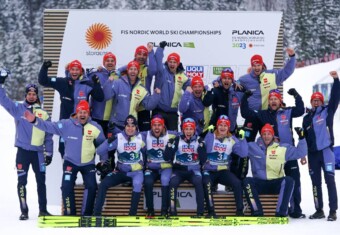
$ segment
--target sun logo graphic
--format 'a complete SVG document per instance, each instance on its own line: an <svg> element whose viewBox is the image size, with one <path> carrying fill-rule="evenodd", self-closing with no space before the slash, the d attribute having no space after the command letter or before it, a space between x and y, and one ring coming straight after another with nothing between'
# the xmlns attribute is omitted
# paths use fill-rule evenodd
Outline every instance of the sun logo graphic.
<svg viewBox="0 0 340 235"><path fill-rule="evenodd" d="M95 23L88 28L86 32L86 41L90 47L97 50L101 50L108 47L112 40L112 34L110 29L107 25L100 23Z"/></svg>

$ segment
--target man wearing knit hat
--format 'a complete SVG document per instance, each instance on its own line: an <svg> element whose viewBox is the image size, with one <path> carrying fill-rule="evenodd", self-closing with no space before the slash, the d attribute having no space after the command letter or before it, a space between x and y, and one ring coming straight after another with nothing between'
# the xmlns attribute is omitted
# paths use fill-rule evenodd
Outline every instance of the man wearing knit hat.
<svg viewBox="0 0 340 235"><path fill-rule="evenodd" d="M143 174L144 164L142 151L143 153L145 150L145 141L141 134L138 132L137 119L132 115L128 115L124 121L124 130L116 135L111 137L98 147L97 152L100 155L105 155L108 151L117 150L117 164L114 172L110 172L101 182L99 187L94 210L94 215L99 217L102 213L102 209L105 202L106 193L109 188L128 181L132 181L132 185L133 189L131 197L131 201L129 215L134 217L137 213L138 206L140 199L143 182Z"/></svg>
<svg viewBox="0 0 340 235"><path fill-rule="evenodd" d="M206 93L206 89L203 81L200 76L194 76L191 81L191 89L186 89L181 99L178 109L181 114L181 118L184 120L185 118L190 117L194 119L197 125L196 131L199 136L204 137L208 128L210 119L210 115L209 106L205 107L203 103L203 99Z"/></svg>
<svg viewBox="0 0 340 235"><path fill-rule="evenodd" d="M83 202L84 208L82 208L81 215L90 216L93 214L93 209L97 188L95 165L95 149L106 139L103 133L101 126L91 119L90 114L90 108L88 102L83 100L77 104L76 111L70 118L61 120L57 122L48 122L34 116L31 112L27 111L25 113L25 117L29 122L33 123L33 126L48 133L59 135L65 140L65 152L63 166L62 186L61 186L63 205L63 215L76 215L76 210L74 190L74 186L79 172L82 174L83 180L85 186ZM108 158L107 154L104 154L99 156L102 161L106 161Z"/></svg>
<svg viewBox="0 0 340 235"><path fill-rule="evenodd" d="M153 77L157 71L157 67L155 59L155 55L153 49L153 43L148 43L146 47L144 45L138 46L135 50L134 57L134 61L138 62L140 67L138 76L140 80L142 85L143 85L151 95L151 86ZM138 126L140 131L146 131L150 129L150 111L146 110L142 107L140 107L137 114ZM126 65L119 68L118 70L122 75L126 74L127 66Z"/></svg>
<svg viewBox="0 0 340 235"><path fill-rule="evenodd" d="M110 120L113 126L112 133L113 134L120 132L124 129L124 122L126 118L129 114L134 116L134 117L138 118L138 113L141 107L147 110L151 110L157 107L160 97L160 90L156 88L153 94L151 96L146 88L142 85L139 77L138 76L140 69L140 64L134 60L129 62L127 66L127 74L120 77L117 81L110 77L104 84L103 88L105 96L105 100L114 99Z"/></svg>
<svg viewBox="0 0 340 235"><path fill-rule="evenodd" d="M288 206L294 187L294 180L290 177L284 175L283 168L287 160L288 161L301 158L307 154L307 145L301 128L295 128L299 136L299 141L297 147L289 144L285 144L275 141L274 136L274 129L268 122L261 128L261 135L256 142L248 142L248 155L250 159L252 172L253 177L248 177L243 180L243 186L246 197L251 209L252 216L263 216L263 212L262 205L259 199L259 194L279 194L279 197L275 215L279 217L285 217L288 213Z"/></svg>
<svg viewBox="0 0 340 235"><path fill-rule="evenodd" d="M185 91L187 87L189 87L191 82L186 75L184 71L184 68L181 62L180 55L176 53L170 53L167 58L167 61L163 64L162 60L164 56L164 48L167 44L164 40L157 49L155 55L156 60L157 64L157 73L155 79L155 86L161 89L162 91L159 103L157 107L153 112L153 115L158 114L162 115L165 120L166 125L169 130L178 131L178 106L180 101L182 97L182 90Z"/></svg>
<svg viewBox="0 0 340 235"><path fill-rule="evenodd" d="M34 84L28 84L25 88L25 102L14 102L7 97L4 87L4 83L9 74L7 70L0 69L0 105L14 118L16 127L15 146L17 147L16 162L17 175L18 179L17 187L21 213L19 220L27 220L29 217L29 210L26 196L27 196L26 188L28 177L28 172L31 164L34 172L37 185L38 200L39 208L39 216L47 216L51 214L47 211L47 202L45 178L46 178L46 167L52 162L53 148L53 144L52 135L39 130L28 123L22 118L25 111L32 111L36 116L48 121L50 121L50 117L46 111L41 108L38 96L38 87Z"/></svg>
<svg viewBox="0 0 340 235"><path fill-rule="evenodd" d="M209 215L214 216L215 214L214 201L212 193L212 186L219 183L226 186L231 186L233 190L236 206L236 216L243 216L243 192L241 180L236 177L230 170L231 155L234 154L245 157L248 155L248 148L247 143L242 134L235 136L230 133L230 119L225 115L221 115L218 119L216 125L216 129L213 133L209 131L205 137L205 141L207 152L207 161L204 163L202 168L203 172L203 182L205 197Z"/></svg>
<svg viewBox="0 0 340 235"><path fill-rule="evenodd" d="M151 131L142 132L143 137L146 141L146 149L145 164L146 168L144 174L144 187L145 199L147 210L147 216L155 216L154 206L153 191L155 181L159 179L161 183L161 192L162 196L161 209L161 215L165 217L168 213L169 203L169 184L172 173L172 162L164 160L164 151L169 139L174 138L177 133L170 131L166 130L165 123L163 117L159 115L155 115L151 120Z"/></svg>
<svg viewBox="0 0 340 235"><path fill-rule="evenodd" d="M177 216L177 191L180 184L186 180L193 184L195 188L197 209L196 214L199 216L203 216L204 210L204 195L202 181L201 164L206 161L206 148L203 139L199 137L195 134L196 124L192 118L187 118L183 120L182 127L182 133L174 139L170 139L165 149L164 156L164 160L173 162L173 172L170 181L170 216Z"/></svg>
<svg viewBox="0 0 340 235"><path fill-rule="evenodd" d="M88 73L88 77L97 76L99 80L99 83L103 86L106 81L111 77L116 81L119 77L116 71L116 67L117 61L116 56L111 52L107 52L103 57L102 65L104 66L99 69L91 69ZM91 96L91 116L93 120L100 124L104 132L106 137L108 133L108 128L109 120L112 108L112 100L102 101L98 101Z"/></svg>
<svg viewBox="0 0 340 235"><path fill-rule="evenodd" d="M250 60L251 68L250 72L240 77L237 82L246 90L251 91L253 95L248 98L249 109L254 110L266 110L268 107L268 99L269 91L277 88L282 85L284 81L288 79L290 75L294 72L296 60L295 57L295 52L293 48L287 48L286 51L289 57L289 59L285 65L282 69L267 69L267 68L261 55L256 54L252 56ZM245 129L246 133L246 137L247 141L254 141L259 130L257 123L251 120L246 119L243 125ZM248 159L247 158L243 159L240 159L239 170L239 174L242 178L245 177L248 171Z"/></svg>
<svg viewBox="0 0 340 235"><path fill-rule="evenodd" d="M294 142L292 130L292 124L293 118L301 117L304 113L304 103L302 98L294 88L291 88L288 92L288 94L293 96L295 100L295 107L283 107L282 97L280 91L276 89L270 91L268 96L269 104L268 109L256 111L249 109L248 99L252 92L246 92L246 95L242 98L241 109L241 113L242 117L248 120L253 120L262 128L266 122L272 125L276 136L280 138L280 143L286 143L294 146ZM300 205L301 201L301 187L299 165L296 159L286 162L284 169L287 176L291 176L295 181L292 199L289 210L289 216L293 218L304 218L306 217L302 212ZM307 163L304 156L300 161L303 165Z"/></svg>
<svg viewBox="0 0 340 235"><path fill-rule="evenodd" d="M313 194L316 212L308 218L313 219L320 219L325 217L323 209L322 179L321 172L324 171L324 178L327 185L330 211L327 220L332 221L338 220L337 219L336 211L338 207L338 201L337 192L334 174L335 174L335 158L333 150L334 141L333 124L334 115L338 107L340 99L340 85L338 73L335 71L331 71L330 76L334 79L334 83L332 87L329 100L328 105L324 105L324 98L321 92L317 92L313 93L310 101L312 108L303 119L303 127L307 142L308 148L308 157L310 177L311 177L313 188Z"/></svg>
<svg viewBox="0 0 340 235"><path fill-rule="evenodd" d="M234 86L234 74L233 70L229 67L222 69L220 76L215 80L219 85L215 87L212 90L208 91L203 100L203 104L206 106L212 105L212 111L213 111L210 122L210 125L215 125L217 120L220 115L225 115L229 117L231 123L230 132L234 132L237 126L237 116L241 101L241 98L243 94L238 88Z"/></svg>
<svg viewBox="0 0 340 235"><path fill-rule="evenodd" d="M60 112L59 119L68 119L72 113L74 113L78 104L82 100L88 100L90 96L95 100L100 102L104 100L104 95L103 91L99 82L98 76L94 75L89 79L84 72L81 62L77 60L72 60L67 66L67 78L57 77L48 77L48 69L53 66L51 61L45 61L40 69L39 76L38 80L40 85L52 88L58 91L60 98ZM59 151L62 157L64 156L64 140L60 136L59 143Z"/></svg>

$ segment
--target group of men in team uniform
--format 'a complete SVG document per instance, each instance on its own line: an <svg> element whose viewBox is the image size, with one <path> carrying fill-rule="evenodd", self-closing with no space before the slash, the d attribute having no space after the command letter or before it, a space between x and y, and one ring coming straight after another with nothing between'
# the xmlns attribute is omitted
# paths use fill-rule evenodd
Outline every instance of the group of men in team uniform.
<svg viewBox="0 0 340 235"><path fill-rule="evenodd" d="M161 215L177 215L176 203L178 186L186 180L193 184L196 193L197 215L204 215L206 209L209 216L216 216L213 195L214 187L219 184L231 187L235 198L237 216L244 216L243 199L245 194L253 216L264 216L258 194L279 194L276 216L289 216L293 218L305 218L301 208L301 189L298 159L305 165L308 159L316 211L309 219L324 218L321 184L321 168L324 172L329 194L329 221L336 221L337 197L334 177L335 159L332 148L334 142L333 129L333 118L340 100L338 72L329 72L334 81L328 105L324 104L323 94L314 92L310 100L312 107L305 116L300 127L295 129L299 137L296 148L292 130L292 119L304 115L305 111L303 99L293 87L287 93L295 98L295 107L285 107L281 92L277 89L295 70L295 51L290 48L286 49L289 59L282 69L268 69L260 55L251 56L251 71L235 81L233 69L225 67L210 89L200 76L187 77L179 54L171 52L163 63L164 51L167 44L164 40L155 51L151 43L136 48L133 60L121 68L116 69L117 57L111 52L104 54L102 66L86 71L78 59L69 63L66 68L66 77L48 77L48 70L52 65L51 61L44 62L39 73L39 84L53 88L60 93L60 121L51 122L49 116L40 106L37 85L31 84L27 85L24 103L20 104L9 99L2 85L0 89L0 103L16 120L17 135L15 144L18 149L17 157L18 191L21 211L20 220L28 220L28 207L26 201L27 172L31 163L37 176L40 216L49 215L46 205L45 167L52 162L53 145L50 134L59 135L59 151L63 159L62 192L64 215L76 215L74 186L78 171L82 174L85 188L81 215L101 215L107 191L111 187L126 182L132 182L133 189L129 215L136 215L143 186L146 201L147 215L154 216L153 187L156 180L160 179L162 196ZM243 125L237 126L238 109L245 120ZM1 70L0 84L4 83L9 71ZM98 189L96 178L96 171L102 175ZM251 164L252 177L247 177L249 160ZM95 164L96 153L100 156L100 162Z"/></svg>

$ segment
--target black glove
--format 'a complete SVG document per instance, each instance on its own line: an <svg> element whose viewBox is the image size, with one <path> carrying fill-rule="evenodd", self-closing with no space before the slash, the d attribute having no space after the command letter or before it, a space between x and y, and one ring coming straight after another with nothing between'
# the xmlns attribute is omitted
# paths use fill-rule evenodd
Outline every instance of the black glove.
<svg viewBox="0 0 340 235"><path fill-rule="evenodd" d="M99 78L95 73L91 78L92 80L95 84L99 82Z"/></svg>
<svg viewBox="0 0 340 235"><path fill-rule="evenodd" d="M249 97L254 93L250 90L247 90L243 93L248 97Z"/></svg>
<svg viewBox="0 0 340 235"><path fill-rule="evenodd" d="M45 165L47 166L51 164L52 160L52 155L50 156L45 156Z"/></svg>
<svg viewBox="0 0 340 235"><path fill-rule="evenodd" d="M295 88L290 88L292 89L289 89L287 93L290 95L294 96L295 98L298 94L298 93Z"/></svg>
<svg viewBox="0 0 340 235"><path fill-rule="evenodd" d="M108 160L103 163L100 162L96 164L96 166L97 174L103 176L100 178L104 178L105 176L113 171L113 169L109 160Z"/></svg>
<svg viewBox="0 0 340 235"><path fill-rule="evenodd" d="M113 134L114 135L112 135L108 138L108 142L109 144L115 141L117 137L117 136Z"/></svg>
<svg viewBox="0 0 340 235"><path fill-rule="evenodd" d="M299 137L299 139L303 139L305 136L304 137L304 132L303 128L299 127L295 127L294 129L298 135Z"/></svg>
<svg viewBox="0 0 340 235"><path fill-rule="evenodd" d="M46 68L48 68L52 66L52 62L49 60L43 62L43 66Z"/></svg>
<svg viewBox="0 0 340 235"><path fill-rule="evenodd" d="M115 123L110 121L109 120L108 126L108 130L113 130L115 127Z"/></svg>
<svg viewBox="0 0 340 235"><path fill-rule="evenodd" d="M172 146L175 142L175 138L172 138L168 140L168 147L172 147Z"/></svg>
<svg viewBox="0 0 340 235"><path fill-rule="evenodd" d="M5 81L8 76L8 75L10 72L8 70L4 69L0 69L0 84L4 84Z"/></svg>
<svg viewBox="0 0 340 235"><path fill-rule="evenodd" d="M163 41L159 43L159 47L163 49L166 47L167 43L166 41Z"/></svg>

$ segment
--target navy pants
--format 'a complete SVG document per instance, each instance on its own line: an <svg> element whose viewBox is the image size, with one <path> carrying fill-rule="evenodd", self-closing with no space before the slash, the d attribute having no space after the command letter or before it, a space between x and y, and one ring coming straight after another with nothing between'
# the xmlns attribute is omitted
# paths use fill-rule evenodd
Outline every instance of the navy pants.
<svg viewBox="0 0 340 235"><path fill-rule="evenodd" d="M78 172L80 172L82 176L85 188L83 196L83 202L81 212L82 215L89 216L93 214L93 208L96 195L97 187L95 165L93 164L88 165L84 166L77 166L70 162L65 160L63 164L63 168L62 185L61 187L64 210L63 211L64 215L76 215L75 196L74 192L75 180L76 182Z"/></svg>
<svg viewBox="0 0 340 235"><path fill-rule="evenodd" d="M186 180L187 180L194 185L195 189L196 196L197 210L197 214L199 215L203 215L204 211L204 196L202 180L202 175L200 171L199 170L191 171L175 169L173 169L173 173L171 178L170 181L170 215L177 215L177 210L176 206L177 198L177 190L180 184Z"/></svg>
<svg viewBox="0 0 340 235"><path fill-rule="evenodd" d="M291 198L290 203L289 213L300 214L302 213L302 210L300 206L301 200L301 183L300 176L299 165L297 160L293 160L286 162L286 163L284 167L285 175L288 176L292 177L294 180L294 186L293 193Z"/></svg>
<svg viewBox="0 0 340 235"><path fill-rule="evenodd" d="M221 184L226 186L230 186L233 188L237 211L243 212L243 192L242 183L233 173L228 170L222 170L220 171L215 171L217 172L209 171L204 171L203 173L203 177L202 182L203 180L204 193L207 205L208 210L210 213L215 211L214 210L214 203L213 196L211 190L211 185L220 183Z"/></svg>
<svg viewBox="0 0 340 235"><path fill-rule="evenodd" d="M45 171L46 167L44 161L44 156L42 152L33 151L25 150L19 147L17 148L16 162L17 174L18 178L17 191L19 199L20 207L22 213L28 213L29 209L27 204L26 195L27 194L26 189L27 181L29 166L32 165L32 168L35 174L36 179L38 196L39 210L45 212L47 203L45 178Z"/></svg>
<svg viewBox="0 0 340 235"><path fill-rule="evenodd" d="M155 209L154 208L153 195L153 187L156 180L159 179L161 180L162 201L162 205L161 208L163 213L166 213L168 210L170 197L169 196L169 185L170 179L172 172L172 168L168 168L164 169L152 170L150 169L146 170L144 174L144 191L146 202L146 207L151 210Z"/></svg>
<svg viewBox="0 0 340 235"><path fill-rule="evenodd" d="M329 206L330 210L337 211L338 207L337 193L335 179L335 157L333 152L331 148L327 148L321 151L313 152L308 152L309 171L312 182L313 188L313 194L315 206L316 209L323 209L322 181L321 175L321 171L324 170L324 176L328 191Z"/></svg>
<svg viewBox="0 0 340 235"><path fill-rule="evenodd" d="M112 187L116 186L119 184L131 181L132 178L133 190L131 203L130 214L130 215L134 215L136 213L139 201L144 178L143 175L143 171L139 170L138 171L130 172L121 172L115 171L111 173L108 174L101 182L98 189L98 192L94 209L94 215L99 216L102 214L102 209L105 202L106 195L109 188ZM131 212L132 210L133 212L132 214Z"/></svg>
<svg viewBox="0 0 340 235"><path fill-rule="evenodd" d="M259 199L259 194L279 194L279 197L276 210L276 216L287 216L288 212L288 207L291 196L293 191L294 185L294 181L291 177L287 176L281 178L269 180L265 180L249 177L245 178L243 182L244 191L253 216L263 216L263 210L262 205Z"/></svg>

